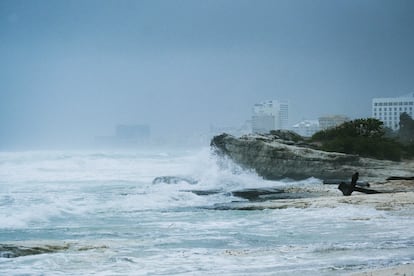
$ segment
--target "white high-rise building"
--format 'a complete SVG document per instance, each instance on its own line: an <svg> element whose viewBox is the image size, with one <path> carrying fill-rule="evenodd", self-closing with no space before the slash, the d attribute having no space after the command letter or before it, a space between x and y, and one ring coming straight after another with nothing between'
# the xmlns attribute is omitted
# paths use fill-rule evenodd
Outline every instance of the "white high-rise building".
<svg viewBox="0 0 414 276"><path fill-rule="evenodd" d="M252 125L252 129L253 133L267 133L272 130L284 129L288 129L289 111L289 102L281 102L274 100L264 102L253 105Z"/></svg>
<svg viewBox="0 0 414 276"><path fill-rule="evenodd" d="M401 113L406 113L414 119L414 93L410 93L410 94L398 97L392 98L374 98L372 101L372 117L377 119L383 122L385 127L388 127L394 130L399 130L399 121Z"/></svg>

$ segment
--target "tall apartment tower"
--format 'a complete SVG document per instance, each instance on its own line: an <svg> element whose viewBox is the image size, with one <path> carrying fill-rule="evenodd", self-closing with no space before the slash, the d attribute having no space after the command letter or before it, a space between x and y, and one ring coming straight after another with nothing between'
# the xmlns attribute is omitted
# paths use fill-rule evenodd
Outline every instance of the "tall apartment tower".
<svg viewBox="0 0 414 276"><path fill-rule="evenodd" d="M399 130L399 121L401 113L405 112L414 119L414 92L406 95L398 97L392 98L374 98L372 101L372 117L377 119L383 122L385 127L389 127L393 130Z"/></svg>
<svg viewBox="0 0 414 276"><path fill-rule="evenodd" d="M270 101L264 102L253 105L252 124L252 133L267 133L272 130L284 129L288 129L289 115L289 102L280 102L276 100L272 100Z"/></svg>

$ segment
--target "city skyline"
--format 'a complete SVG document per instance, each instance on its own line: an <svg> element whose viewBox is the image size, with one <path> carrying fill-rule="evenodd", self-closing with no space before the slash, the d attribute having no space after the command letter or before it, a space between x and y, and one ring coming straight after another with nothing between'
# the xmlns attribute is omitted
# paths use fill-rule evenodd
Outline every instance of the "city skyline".
<svg viewBox="0 0 414 276"><path fill-rule="evenodd" d="M232 126L241 124L251 116L251 106L255 103L271 99L289 100L292 113L290 124L324 115L341 114L354 118L369 117L372 97L394 97L412 92L414 88L414 1L359 0L341 1L319 0L272 1L226 0L196 1L190 0L154 1L113 1L109 0L73 1L40 0L36 1L4 0L0 2L0 57L3 65L0 70L0 150L44 146L60 146L81 144L94 136L108 134L116 124L149 124L155 136L180 135L184 136L207 131L210 125Z"/></svg>

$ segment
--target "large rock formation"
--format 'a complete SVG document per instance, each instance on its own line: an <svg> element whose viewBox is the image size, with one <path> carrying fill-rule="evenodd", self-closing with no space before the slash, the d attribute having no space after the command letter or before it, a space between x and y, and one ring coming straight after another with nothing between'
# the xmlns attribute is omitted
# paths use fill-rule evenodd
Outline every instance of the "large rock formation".
<svg viewBox="0 0 414 276"><path fill-rule="evenodd" d="M363 158L353 155L320 151L305 146L298 143L297 135L290 132L274 132L267 135L248 135L237 138L231 135L223 134L214 137L211 142L211 146L215 149L217 153L227 156L236 163L247 169L254 169L258 174L266 179L274 180L283 178L302 179L313 177L322 179L333 178L341 178L348 179L358 170L362 178L372 180L384 180L388 177L393 175L404 176L414 175L414 167L412 163L396 162Z"/></svg>

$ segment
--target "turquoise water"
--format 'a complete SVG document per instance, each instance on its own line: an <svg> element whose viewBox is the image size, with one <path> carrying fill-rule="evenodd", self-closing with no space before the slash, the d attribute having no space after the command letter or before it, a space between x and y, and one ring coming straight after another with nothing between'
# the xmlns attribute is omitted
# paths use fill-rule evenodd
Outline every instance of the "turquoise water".
<svg viewBox="0 0 414 276"><path fill-rule="evenodd" d="M120 152L65 151L57 152L44 151L32 152L0 153L0 244L18 248L54 248L49 252L11 258L10 252L4 249L0 258L0 275L244 275L344 275L369 268L414 262L414 222L412 214L376 210L371 207L343 205L333 208L320 208L243 211L237 210L216 210L215 205L243 200L230 195L230 191L244 188L322 185L320 180L313 179L297 182L263 180L253 172L246 172L230 162L218 159L208 149L185 151L159 151L155 150ZM183 176L198 180L194 185L184 181L174 184L162 183L152 184L152 179L161 176ZM188 190L219 190L216 194L198 196Z"/></svg>

